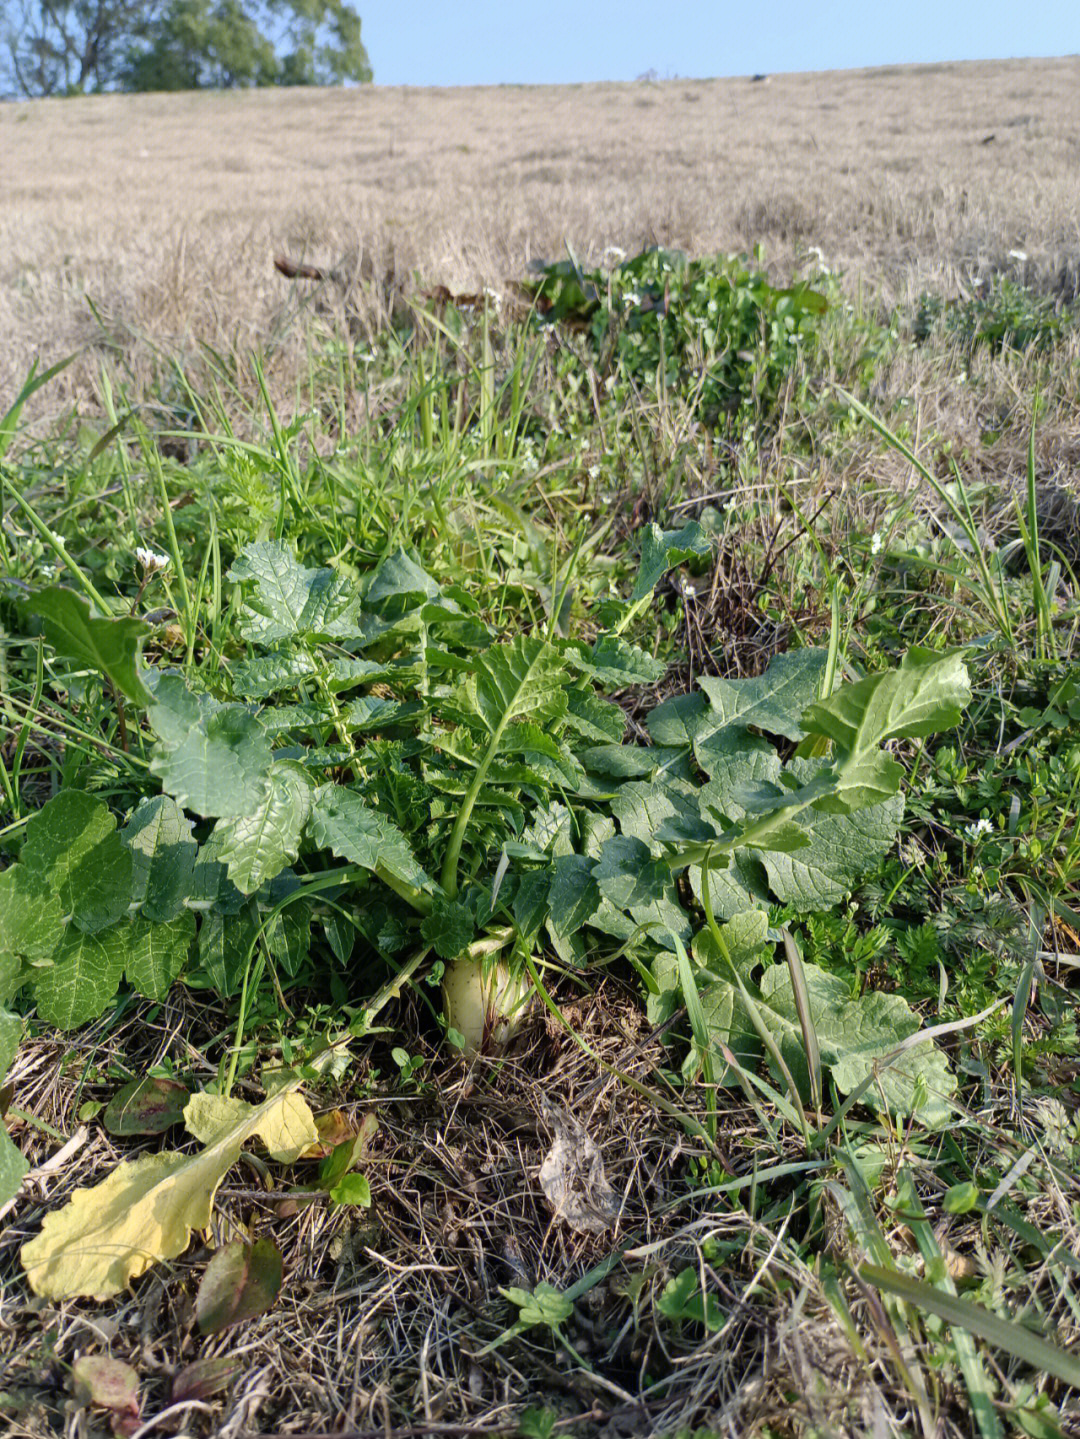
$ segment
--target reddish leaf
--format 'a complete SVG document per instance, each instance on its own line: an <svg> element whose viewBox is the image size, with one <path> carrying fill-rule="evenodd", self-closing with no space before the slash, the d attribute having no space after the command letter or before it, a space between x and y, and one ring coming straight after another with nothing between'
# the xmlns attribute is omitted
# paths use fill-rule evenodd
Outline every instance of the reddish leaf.
<svg viewBox="0 0 1080 1439"><path fill-rule="evenodd" d="M123 1418L138 1420L140 1412L138 1396L138 1375L129 1365L102 1355L85 1355L76 1360L72 1369L72 1389L76 1403L104 1408Z"/></svg>
<svg viewBox="0 0 1080 1439"><path fill-rule="evenodd" d="M184 1108L191 1096L186 1086L176 1081L153 1077L146 1077L126 1085L114 1095L104 1111L103 1123L107 1131L114 1136L162 1133L182 1120Z"/></svg>
<svg viewBox="0 0 1080 1439"><path fill-rule="evenodd" d="M283 1258L276 1244L271 1239L261 1239L250 1245L234 1241L217 1250L207 1267L196 1297L196 1316L200 1330L206 1335L267 1312L281 1288L283 1274Z"/></svg>
<svg viewBox="0 0 1080 1439"><path fill-rule="evenodd" d="M188 1400L205 1400L225 1390L241 1367L240 1360L227 1356L197 1360L187 1366L173 1378L171 1397L173 1402Z"/></svg>

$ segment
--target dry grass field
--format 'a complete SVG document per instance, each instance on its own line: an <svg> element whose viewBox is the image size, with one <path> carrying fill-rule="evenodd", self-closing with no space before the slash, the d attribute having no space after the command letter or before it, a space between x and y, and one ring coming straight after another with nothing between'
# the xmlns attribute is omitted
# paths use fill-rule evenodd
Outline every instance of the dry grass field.
<svg viewBox="0 0 1080 1439"><path fill-rule="evenodd" d="M390 89L100 97L0 105L0 1400L0 1437L94 1439L108 1422L76 1368L106 1358L125 1380L111 1432L209 1439L866 1439L1077 1439L1080 1434L1080 171L1080 57L738 79L455 91ZM208 1190L204 1126L181 1123L178 1095L251 1100L294 1074L319 1118L319 1143L231 1159L206 1221L187 1188ZM435 966L483 953L525 966L542 997L509 1047L462 1065ZM278 1245L279 1277L237 1326L199 1313L209 1266L253 1237ZM162 1209L79 1198L149 1159ZM569 249L596 277L548 275L534 314L509 301L512 286ZM760 268L637 253L656 243L705 256L761 248ZM126 1085L149 1075L169 1105L142 1118ZM837 667L855 717L821 731ZM27 373L75 356L18 410ZM730 907L711 910L720 855ZM844 829L852 787L867 828ZM280 255L323 276L286 279ZM576 1223L558 1192L574 1180Z"/></svg>
<svg viewBox="0 0 1080 1439"><path fill-rule="evenodd" d="M947 292L1023 249L1031 277L1051 287L1075 289L1080 241L1080 57L1066 59L941 65L747 79L462 90L384 89L94 97L0 106L0 327L0 397L14 393L34 358L50 362L82 346L103 346L142 376L156 353L192 351L200 340L225 349L271 343L285 390L303 359L296 288L273 272L274 253L341 267L410 285L414 277L464 290L521 276L530 257L556 258L568 242L582 259L596 259L608 244L632 251L650 240L699 252L763 247L775 273L790 272L810 246L886 300L930 287ZM104 353L99 347L49 390L52 407L91 390Z"/></svg>

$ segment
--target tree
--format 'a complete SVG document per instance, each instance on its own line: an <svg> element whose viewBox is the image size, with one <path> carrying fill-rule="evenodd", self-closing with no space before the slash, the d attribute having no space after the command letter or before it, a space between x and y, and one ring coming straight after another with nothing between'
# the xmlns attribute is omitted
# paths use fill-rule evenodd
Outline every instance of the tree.
<svg viewBox="0 0 1080 1439"><path fill-rule="evenodd" d="M8 79L16 93L33 96L125 90L168 90L302 84L365 83L373 78L357 12L344 0L2 0Z"/></svg>

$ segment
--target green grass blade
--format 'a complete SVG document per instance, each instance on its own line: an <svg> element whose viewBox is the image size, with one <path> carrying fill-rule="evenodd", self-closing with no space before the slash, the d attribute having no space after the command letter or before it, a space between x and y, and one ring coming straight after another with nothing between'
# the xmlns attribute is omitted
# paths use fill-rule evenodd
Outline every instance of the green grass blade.
<svg viewBox="0 0 1080 1439"><path fill-rule="evenodd" d="M1052 1344L1016 1322L1006 1320L977 1304L943 1292L932 1285L892 1269L872 1264L861 1264L856 1271L865 1282L880 1290L892 1294L1001 1349L1040 1374L1050 1374L1073 1388L1080 1388L1080 1359Z"/></svg>

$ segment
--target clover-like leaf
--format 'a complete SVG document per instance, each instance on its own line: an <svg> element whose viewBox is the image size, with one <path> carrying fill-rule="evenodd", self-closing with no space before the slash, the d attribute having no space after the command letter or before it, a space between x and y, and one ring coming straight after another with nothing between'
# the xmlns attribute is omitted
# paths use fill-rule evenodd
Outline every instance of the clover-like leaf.
<svg viewBox="0 0 1080 1439"><path fill-rule="evenodd" d="M33 613L43 621L46 638L59 655L79 665L94 669L106 676L120 693L139 705L145 705L150 698L139 669L141 643L151 629L144 622L131 616L92 617L88 601L67 588L53 586L38 592L32 598Z"/></svg>

